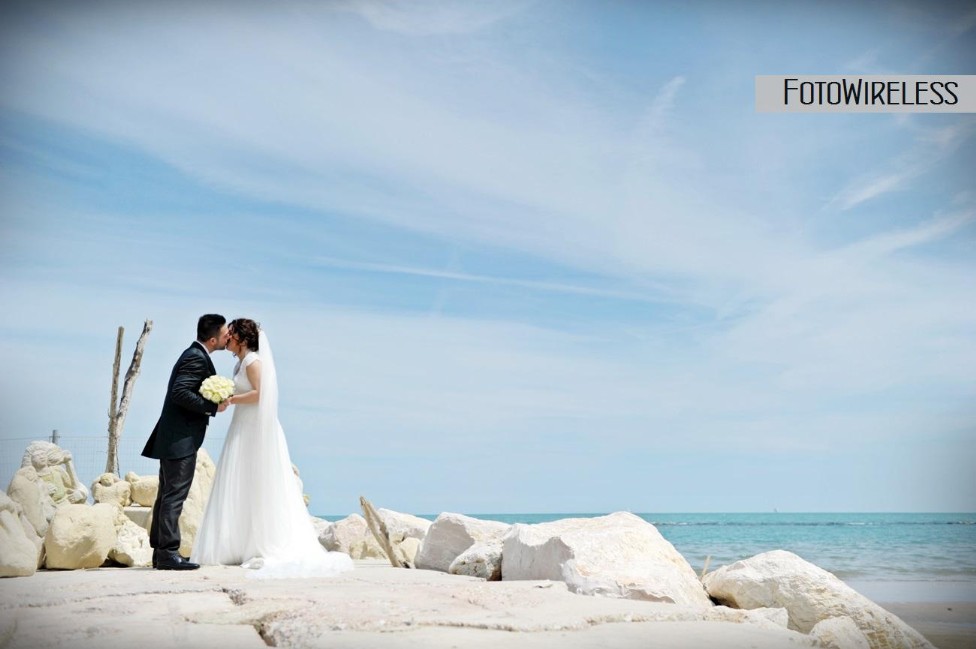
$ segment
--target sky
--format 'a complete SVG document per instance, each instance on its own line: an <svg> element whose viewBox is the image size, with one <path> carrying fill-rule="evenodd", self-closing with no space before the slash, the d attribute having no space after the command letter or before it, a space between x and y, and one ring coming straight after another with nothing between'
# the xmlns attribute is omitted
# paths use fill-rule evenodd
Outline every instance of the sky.
<svg viewBox="0 0 976 649"><path fill-rule="evenodd" d="M194 337L197 317L208 312L259 320L274 348L281 395L280 418L315 514L358 512L360 494L382 507L417 513L860 511L976 511L976 114L770 114L754 109L754 78L763 74L976 74L976 12L967 3L841 2L412 1L342 2L5 2L0 8L0 407L0 441L62 434L62 444L104 434L117 327L125 326L124 372L145 319L154 321L123 433L122 471L135 458L158 417L172 364ZM221 414L209 425L208 442L218 448L231 417ZM217 372L230 376L235 358L216 352Z"/></svg>

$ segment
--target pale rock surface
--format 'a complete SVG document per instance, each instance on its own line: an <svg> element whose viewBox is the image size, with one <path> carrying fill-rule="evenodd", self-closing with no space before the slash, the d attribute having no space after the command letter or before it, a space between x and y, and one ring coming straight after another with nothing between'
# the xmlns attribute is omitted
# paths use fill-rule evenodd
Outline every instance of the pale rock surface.
<svg viewBox="0 0 976 649"><path fill-rule="evenodd" d="M407 537L395 545L395 550L399 555L401 559L407 562L411 565L415 565L416 560L416 556L419 552L422 543L421 540L413 537Z"/></svg>
<svg viewBox="0 0 976 649"><path fill-rule="evenodd" d="M117 539L115 544L108 554L108 558L120 564L131 567L151 565L152 555L153 550L150 545L148 533L145 529L126 518L118 533Z"/></svg>
<svg viewBox="0 0 976 649"><path fill-rule="evenodd" d="M41 479L33 466L25 466L17 470L12 478L7 490L8 496L22 507L24 513L38 534L44 535L56 508L52 495L54 491L54 486Z"/></svg>
<svg viewBox="0 0 976 649"><path fill-rule="evenodd" d="M43 568L45 556L44 549L44 541L43 536L39 535L25 514L21 511L19 516L19 520L24 532L25 536L34 544L36 552L36 568Z"/></svg>
<svg viewBox="0 0 976 649"><path fill-rule="evenodd" d="M66 504L58 508L45 536L46 567L50 569L71 569L96 568L102 565L115 545L119 532L126 519L121 509L115 504L100 503L92 506L84 504Z"/></svg>
<svg viewBox="0 0 976 649"><path fill-rule="evenodd" d="M818 622L811 630L809 635L818 640L825 647L829 649L870 649L870 644L867 638L850 617L833 617Z"/></svg>
<svg viewBox="0 0 976 649"><path fill-rule="evenodd" d="M668 541L664 539L654 526L630 512L618 512L606 516L591 518L567 519L532 525L516 524L504 538L502 574L504 580L547 579L563 581L576 593L675 603L688 606L711 607L712 604L693 569Z"/></svg>
<svg viewBox="0 0 976 649"><path fill-rule="evenodd" d="M123 508L123 512L132 522L146 530L147 534L151 527L152 517L152 507L138 506L133 505L128 507Z"/></svg>
<svg viewBox="0 0 976 649"><path fill-rule="evenodd" d="M687 610L694 610L704 620L731 622L750 625L761 628L786 630L788 623L788 615L785 609L778 609L764 608L749 610L734 609L720 605L706 609L696 608Z"/></svg>
<svg viewBox="0 0 976 649"><path fill-rule="evenodd" d="M495 521L482 520L455 513L446 512L440 514L428 530L416 559L416 568L448 572L453 561L475 543L500 538L512 527L508 524Z"/></svg>
<svg viewBox="0 0 976 649"><path fill-rule="evenodd" d="M502 581L502 539L493 539L488 541L476 543L462 553L451 563L448 572L452 574L471 576L483 579L487 581Z"/></svg>
<svg viewBox="0 0 976 649"><path fill-rule="evenodd" d="M115 504L124 508L131 504L131 485L128 481L119 479L114 473L103 473L92 485L91 491L92 497L95 503L104 503Z"/></svg>
<svg viewBox="0 0 976 649"><path fill-rule="evenodd" d="M646 648L689 649L818 649L818 643L808 636L752 619L755 612L715 607L707 609L616 598L589 598L570 593L564 583L547 581L488 582L434 571L397 569L382 561L357 561L357 569L328 579L249 579L244 569L214 565L188 572L117 569L39 572L29 579L7 580L0 589L0 637L11 636L4 649L68 648L75 649L152 649L156 647L262 649L269 647L404 649L547 649Z"/></svg>
<svg viewBox="0 0 976 649"><path fill-rule="evenodd" d="M179 526L181 538L180 554L185 557L191 556L193 543L200 526L208 499L212 488L216 469L215 465L206 449L200 447L198 451L193 480L179 520ZM254 496L261 497L261 493Z"/></svg>
<svg viewBox="0 0 976 649"><path fill-rule="evenodd" d="M705 576L704 582L709 594L718 601L736 608L783 607L789 612L790 628L805 633L810 633L817 623L830 618L849 617L866 637L872 649L932 649L932 645L920 634L894 615L852 589L835 576L790 552L776 550L725 566Z"/></svg>
<svg viewBox="0 0 976 649"><path fill-rule="evenodd" d="M89 494L87 489L78 479L74 468L72 453L50 442L44 441L34 441L28 445L23 456L21 467L33 466L39 477L53 487L50 494L55 504L70 503L78 504L86 502Z"/></svg>
<svg viewBox="0 0 976 649"><path fill-rule="evenodd" d="M158 476L139 476L133 472L128 472L124 479L131 484L131 499L133 504L137 504L146 507L153 507L158 491Z"/></svg>
<svg viewBox="0 0 976 649"><path fill-rule="evenodd" d="M316 534L317 538L320 537L331 524L331 522L325 520L312 515L309 516Z"/></svg>
<svg viewBox="0 0 976 649"><path fill-rule="evenodd" d="M767 620L777 627L788 628L789 624L789 618L788 611L784 608L764 608L766 607L746 611ZM728 609L731 610L740 610L738 609Z"/></svg>
<svg viewBox="0 0 976 649"><path fill-rule="evenodd" d="M408 538L414 538L422 541L433 522L410 514L402 513L387 509L381 508L376 511L386 527L392 542L398 542Z"/></svg>
<svg viewBox="0 0 976 649"><path fill-rule="evenodd" d="M344 552L354 559L378 558L387 559L386 555L369 530L365 518L358 514L353 514L328 526L319 536L319 541L327 550L332 551Z"/></svg>
<svg viewBox="0 0 976 649"><path fill-rule="evenodd" d="M0 492L0 577L8 577L29 576L34 574L38 566L38 556L40 552L36 543L32 526L23 514L23 510L19 503L13 500L5 492Z"/></svg>

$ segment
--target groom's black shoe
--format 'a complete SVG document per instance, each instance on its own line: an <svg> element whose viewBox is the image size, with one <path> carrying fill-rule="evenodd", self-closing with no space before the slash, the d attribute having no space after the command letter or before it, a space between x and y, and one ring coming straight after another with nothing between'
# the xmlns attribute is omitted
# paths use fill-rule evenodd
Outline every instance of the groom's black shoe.
<svg viewBox="0 0 976 649"><path fill-rule="evenodd" d="M169 553L163 552L154 557L154 568L158 570L194 570L200 568L199 564L193 563L185 559L177 553Z"/></svg>

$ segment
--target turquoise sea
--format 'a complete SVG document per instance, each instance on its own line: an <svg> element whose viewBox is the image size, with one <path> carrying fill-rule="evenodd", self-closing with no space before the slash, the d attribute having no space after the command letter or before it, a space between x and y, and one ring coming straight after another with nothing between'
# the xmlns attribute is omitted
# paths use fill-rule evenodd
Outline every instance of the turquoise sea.
<svg viewBox="0 0 976 649"><path fill-rule="evenodd" d="M710 555L709 571L729 563L774 549L788 550L834 574L865 595L877 601L895 602L952 601L976 601L976 514L886 513L700 513L679 514L638 513L640 517L653 524L699 572ZM566 518L601 516L593 513L539 514L517 514L479 513L470 516L510 523L540 523ZM432 520L437 515L421 515ZM342 517L326 516L329 521Z"/></svg>

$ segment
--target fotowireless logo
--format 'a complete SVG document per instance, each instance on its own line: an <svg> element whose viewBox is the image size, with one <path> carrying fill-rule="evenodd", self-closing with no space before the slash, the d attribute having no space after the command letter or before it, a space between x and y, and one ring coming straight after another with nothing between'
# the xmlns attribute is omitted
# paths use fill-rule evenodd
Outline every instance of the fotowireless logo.
<svg viewBox="0 0 976 649"><path fill-rule="evenodd" d="M835 113L976 113L976 75L761 75L755 77L756 112Z"/></svg>

